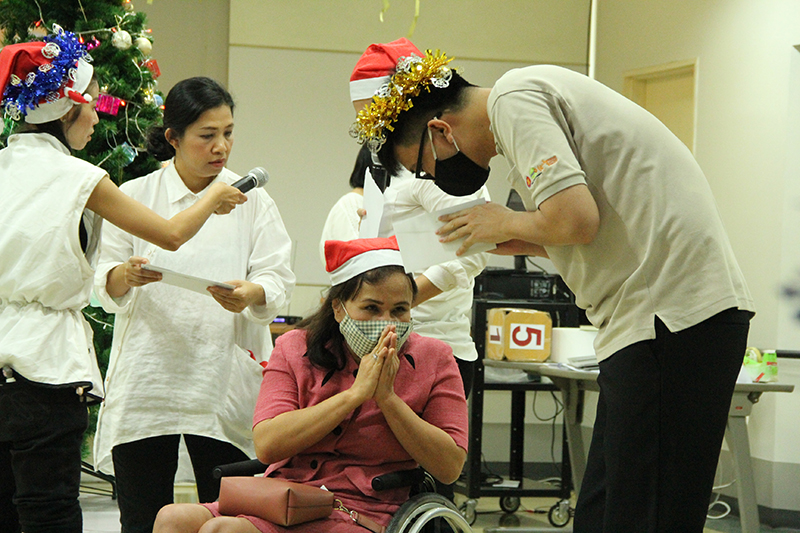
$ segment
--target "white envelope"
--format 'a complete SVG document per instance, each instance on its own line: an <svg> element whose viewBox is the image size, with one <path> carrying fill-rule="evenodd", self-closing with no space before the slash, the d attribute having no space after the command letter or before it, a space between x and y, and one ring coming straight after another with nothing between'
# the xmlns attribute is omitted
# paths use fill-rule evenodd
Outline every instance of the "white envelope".
<svg viewBox="0 0 800 533"><path fill-rule="evenodd" d="M456 252L466 238L462 238L448 243L441 243L435 231L444 224L438 220L439 216L449 214L486 203L485 199L480 198L432 213L425 213L400 221L395 222L394 227L402 259L407 272L420 272L431 266L451 261L474 254L488 251L497 248L495 243L477 243L473 245L461 256L456 256Z"/></svg>
<svg viewBox="0 0 800 533"><path fill-rule="evenodd" d="M207 289L210 286L217 286L228 289L235 289L235 286L225 283L206 279L181 273L150 264L142 264L141 269L148 270L162 273L162 278L161 282L190 290L204 295L211 296Z"/></svg>
<svg viewBox="0 0 800 533"><path fill-rule="evenodd" d="M365 171L364 188L364 208L367 214L361 219L359 229L359 238L375 238L380 236L381 224L384 208L384 197L369 170Z"/></svg>

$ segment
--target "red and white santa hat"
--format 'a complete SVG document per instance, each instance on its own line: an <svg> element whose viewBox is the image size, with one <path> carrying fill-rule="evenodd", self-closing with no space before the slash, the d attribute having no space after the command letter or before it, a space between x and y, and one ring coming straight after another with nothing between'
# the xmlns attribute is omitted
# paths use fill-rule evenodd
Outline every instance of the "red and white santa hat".
<svg viewBox="0 0 800 533"><path fill-rule="evenodd" d="M351 101L371 98L382 85L388 82L395 70L399 58L413 54L423 58L424 54L406 38L401 38L390 43L382 44L371 44L359 59L351 75L350 86Z"/></svg>
<svg viewBox="0 0 800 533"><path fill-rule="evenodd" d="M39 41L7 45L0 50L0 89L5 116L19 121L23 116L27 123L40 124L61 118L76 104L88 103L93 99L86 91L93 77L93 67L89 62L91 58L75 34L54 25L54 33Z"/></svg>
<svg viewBox="0 0 800 533"><path fill-rule="evenodd" d="M326 270L330 275L332 285L337 285L347 281L360 274L379 267L395 265L403 267L403 263L396 238L393 236L388 238L379 238L357 239L347 241L329 240L325 242Z"/></svg>

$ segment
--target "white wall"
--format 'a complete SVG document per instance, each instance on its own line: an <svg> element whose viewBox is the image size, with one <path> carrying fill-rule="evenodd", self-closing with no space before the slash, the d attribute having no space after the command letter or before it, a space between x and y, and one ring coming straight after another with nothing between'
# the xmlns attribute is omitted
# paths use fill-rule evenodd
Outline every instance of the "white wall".
<svg viewBox="0 0 800 533"><path fill-rule="evenodd" d="M228 76L228 32L229 4L228 0L175 0L146 2L142 0L137 0L134 8L146 15L148 26L152 31L151 35L154 43L152 55L158 62L162 75L157 79L158 89L166 95L171 87L180 80L196 76L207 76L225 84Z"/></svg>

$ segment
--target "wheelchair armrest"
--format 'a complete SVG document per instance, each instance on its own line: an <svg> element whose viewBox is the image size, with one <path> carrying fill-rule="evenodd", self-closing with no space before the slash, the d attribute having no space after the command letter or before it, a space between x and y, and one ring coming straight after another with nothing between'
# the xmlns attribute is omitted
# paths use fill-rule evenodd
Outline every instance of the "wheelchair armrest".
<svg viewBox="0 0 800 533"><path fill-rule="evenodd" d="M263 474L269 466L262 463L257 459L250 460L216 466L211 473L215 479L219 479L223 477L238 476L254 476L258 474Z"/></svg>
<svg viewBox="0 0 800 533"><path fill-rule="evenodd" d="M411 487L419 484L423 482L425 478L425 471L418 467L413 469L388 473L377 476L372 479L371 485L374 490L378 491L404 487Z"/></svg>

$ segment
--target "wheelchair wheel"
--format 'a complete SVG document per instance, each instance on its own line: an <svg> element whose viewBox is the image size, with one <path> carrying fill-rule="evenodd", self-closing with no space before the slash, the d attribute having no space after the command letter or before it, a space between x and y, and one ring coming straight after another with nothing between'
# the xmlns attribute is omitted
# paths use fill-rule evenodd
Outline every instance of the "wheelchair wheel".
<svg viewBox="0 0 800 533"><path fill-rule="evenodd" d="M506 513L514 513L519 509L520 505L520 498L512 496L506 496L500 498L500 506L502 510Z"/></svg>
<svg viewBox="0 0 800 533"><path fill-rule="evenodd" d="M437 493L422 493L414 496L397 511L385 529L387 533L395 533L404 532L412 529L416 531L454 531L458 533L464 533L471 530L460 512L451 501Z"/></svg>
<svg viewBox="0 0 800 533"><path fill-rule="evenodd" d="M572 510L570 507L569 500L561 500L551 507L548 513L548 521L555 527L563 527L568 524L573 514Z"/></svg>

